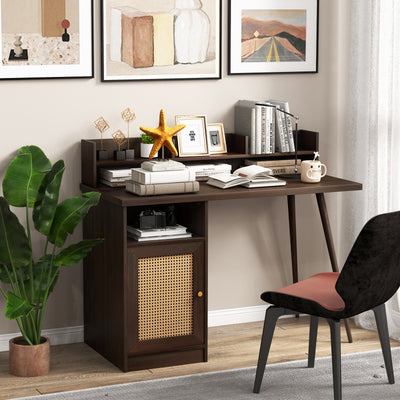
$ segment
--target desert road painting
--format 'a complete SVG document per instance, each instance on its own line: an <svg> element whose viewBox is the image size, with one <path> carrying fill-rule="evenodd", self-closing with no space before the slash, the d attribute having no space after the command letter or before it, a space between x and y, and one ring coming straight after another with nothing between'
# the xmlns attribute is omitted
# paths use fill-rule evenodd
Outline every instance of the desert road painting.
<svg viewBox="0 0 400 400"><path fill-rule="evenodd" d="M306 37L306 14L305 10L242 10L242 62L279 62L286 61L288 62L305 60Z"/></svg>

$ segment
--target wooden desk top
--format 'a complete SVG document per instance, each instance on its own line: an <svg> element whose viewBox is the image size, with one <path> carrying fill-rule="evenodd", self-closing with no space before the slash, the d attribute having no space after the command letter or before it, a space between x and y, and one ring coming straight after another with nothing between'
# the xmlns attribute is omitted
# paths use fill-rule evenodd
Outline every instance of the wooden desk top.
<svg viewBox="0 0 400 400"><path fill-rule="evenodd" d="M300 179L288 179L285 186L259 188L247 188L239 186L227 189L220 189L206 184L205 182L200 184L200 191L196 193L188 193L153 196L138 196L125 191L124 189L96 188L81 184L81 190L84 192L95 190L99 190L102 194L103 199L122 207L155 205L160 204L199 202L218 200L283 196L322 193L362 190L362 184L330 176L326 176L319 183L311 184L301 182Z"/></svg>

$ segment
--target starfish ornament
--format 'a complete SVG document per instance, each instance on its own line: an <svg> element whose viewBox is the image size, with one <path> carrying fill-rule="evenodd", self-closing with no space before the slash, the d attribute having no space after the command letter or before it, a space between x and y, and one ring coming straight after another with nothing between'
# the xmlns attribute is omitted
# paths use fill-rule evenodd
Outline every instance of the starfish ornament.
<svg viewBox="0 0 400 400"><path fill-rule="evenodd" d="M151 151L149 157L151 159L155 156L162 146L166 146L175 156L178 156L178 152L175 147L172 141L172 137L177 133L182 130L186 126L183 124L177 125L173 127L168 127L166 121L164 110L161 110L160 113L159 124L158 128L152 128L140 127L140 131L141 130L154 138L154 143Z"/></svg>

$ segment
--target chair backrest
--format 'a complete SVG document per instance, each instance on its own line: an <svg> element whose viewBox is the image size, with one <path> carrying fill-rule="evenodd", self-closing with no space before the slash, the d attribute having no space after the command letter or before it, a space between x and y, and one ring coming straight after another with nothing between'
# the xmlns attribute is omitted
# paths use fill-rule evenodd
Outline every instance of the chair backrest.
<svg viewBox="0 0 400 400"><path fill-rule="evenodd" d="M400 286L400 211L378 215L366 223L355 242L344 265L336 284L336 289L345 302L344 314L351 316L373 308L384 303L391 298Z"/></svg>

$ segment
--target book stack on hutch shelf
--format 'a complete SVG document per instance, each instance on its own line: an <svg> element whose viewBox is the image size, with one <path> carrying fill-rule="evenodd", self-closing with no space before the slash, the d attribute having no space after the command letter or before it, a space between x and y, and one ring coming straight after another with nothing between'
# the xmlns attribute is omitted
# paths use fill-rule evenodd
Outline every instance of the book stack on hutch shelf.
<svg viewBox="0 0 400 400"><path fill-rule="evenodd" d="M142 163L140 168L131 168L131 179L126 181L126 191L141 196L146 196L181 193L190 193L199 191L199 183L196 179L196 174L194 170L186 167L184 164L171 160L163 161L147 161Z"/></svg>
<svg viewBox="0 0 400 400"><path fill-rule="evenodd" d="M122 187L126 185L126 181L131 178L131 169L125 169L105 168L99 168L99 182L107 186L112 187Z"/></svg>

